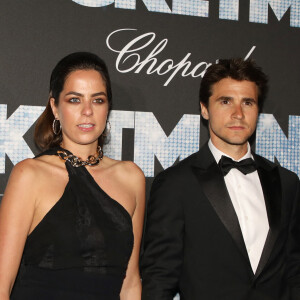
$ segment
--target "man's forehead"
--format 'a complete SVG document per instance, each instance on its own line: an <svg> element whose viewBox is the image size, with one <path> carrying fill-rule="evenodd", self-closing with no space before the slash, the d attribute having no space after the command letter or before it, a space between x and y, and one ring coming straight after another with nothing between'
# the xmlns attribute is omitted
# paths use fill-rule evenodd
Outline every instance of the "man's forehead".
<svg viewBox="0 0 300 300"><path fill-rule="evenodd" d="M252 94L253 96L257 96L258 90L258 88L255 82L246 80L236 80L229 77L228 78L224 78L212 85L211 93L212 95L216 93L229 93L227 96L230 96L230 93L239 92L242 92L248 94ZM223 95L226 96L225 94Z"/></svg>

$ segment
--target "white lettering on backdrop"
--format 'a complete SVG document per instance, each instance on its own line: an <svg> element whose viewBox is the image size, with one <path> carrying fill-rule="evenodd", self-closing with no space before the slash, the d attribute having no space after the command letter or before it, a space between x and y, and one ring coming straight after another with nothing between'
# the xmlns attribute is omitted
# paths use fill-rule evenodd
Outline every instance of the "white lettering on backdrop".
<svg viewBox="0 0 300 300"><path fill-rule="evenodd" d="M121 49L117 49L112 46L112 38L118 37L119 34L130 31L137 31L137 29L125 28L116 30L109 34L106 40L107 47L112 51L118 54L115 65L117 70L122 73L128 73L130 72L139 73L144 69L147 75L156 74L160 76L167 75L168 77L163 86L167 86L178 73L183 77L191 76L195 78L198 77L203 77L207 68L211 65L211 63L203 61L193 66L191 61L188 60L192 53L187 53L181 61L177 62L170 58L165 60L159 60L158 56L166 47L168 43L168 39L163 39L157 43L155 41L156 35L154 32L150 32L139 35L131 40L125 45ZM149 48L149 53L144 57L139 52L145 48ZM245 57L245 59L249 58L257 46L253 46Z"/></svg>

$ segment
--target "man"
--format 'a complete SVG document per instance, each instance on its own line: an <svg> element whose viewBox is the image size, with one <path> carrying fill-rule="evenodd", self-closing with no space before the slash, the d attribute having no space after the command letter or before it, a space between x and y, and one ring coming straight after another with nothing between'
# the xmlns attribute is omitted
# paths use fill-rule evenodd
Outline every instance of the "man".
<svg viewBox="0 0 300 300"><path fill-rule="evenodd" d="M171 300L178 291L182 300L300 300L300 210L299 205L300 187L297 175L251 152L248 141L255 130L259 111L267 90L267 80L265 74L251 60L233 59L220 61L209 68L201 82L200 93L201 116L208 121L210 139L199 151L176 165L164 171L157 176L152 187L148 208L142 266L143 300Z"/></svg>

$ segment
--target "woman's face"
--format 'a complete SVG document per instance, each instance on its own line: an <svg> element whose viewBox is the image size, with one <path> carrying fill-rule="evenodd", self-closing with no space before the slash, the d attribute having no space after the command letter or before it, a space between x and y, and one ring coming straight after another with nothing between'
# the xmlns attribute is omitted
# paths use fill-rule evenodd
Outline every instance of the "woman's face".
<svg viewBox="0 0 300 300"><path fill-rule="evenodd" d="M63 139L62 146L68 148L78 144L82 145L93 144L97 145L99 136L102 134L105 128L109 105L107 97L106 85L100 73L94 70L77 70L70 73L59 96L58 106L55 106L53 97L50 101L53 113L56 119L60 121L62 129L62 135Z"/></svg>

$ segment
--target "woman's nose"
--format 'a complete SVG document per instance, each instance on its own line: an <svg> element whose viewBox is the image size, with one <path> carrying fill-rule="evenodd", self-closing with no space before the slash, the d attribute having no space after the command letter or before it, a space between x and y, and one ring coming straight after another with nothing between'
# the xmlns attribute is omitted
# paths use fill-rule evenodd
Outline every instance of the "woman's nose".
<svg viewBox="0 0 300 300"><path fill-rule="evenodd" d="M89 102L87 102L83 104L82 114L88 116L92 115L93 113L92 104Z"/></svg>

